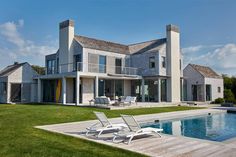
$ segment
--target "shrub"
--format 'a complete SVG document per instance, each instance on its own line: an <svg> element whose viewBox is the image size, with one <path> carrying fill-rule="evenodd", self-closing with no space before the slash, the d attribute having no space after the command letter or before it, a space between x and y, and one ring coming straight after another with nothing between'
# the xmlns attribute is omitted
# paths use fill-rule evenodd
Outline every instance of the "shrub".
<svg viewBox="0 0 236 157"><path fill-rule="evenodd" d="M222 98L219 98L215 99L214 103L216 104L220 104L224 103L224 99Z"/></svg>
<svg viewBox="0 0 236 157"><path fill-rule="evenodd" d="M235 102L234 96L233 92L229 89L225 89L224 92L224 98L226 102Z"/></svg>

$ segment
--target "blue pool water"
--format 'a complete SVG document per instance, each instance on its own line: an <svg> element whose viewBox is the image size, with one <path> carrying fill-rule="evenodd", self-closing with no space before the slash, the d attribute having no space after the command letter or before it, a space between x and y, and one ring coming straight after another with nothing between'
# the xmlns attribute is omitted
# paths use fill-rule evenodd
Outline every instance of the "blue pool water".
<svg viewBox="0 0 236 157"><path fill-rule="evenodd" d="M189 137L202 139L214 141L223 141L231 138L236 137L236 114L228 113L223 113L221 114L215 114L206 116L190 118L186 118L178 120L165 121L157 123L151 123L142 125L142 127L150 127L161 128L164 130L163 133L173 135L175 135L180 136L178 135Z"/></svg>

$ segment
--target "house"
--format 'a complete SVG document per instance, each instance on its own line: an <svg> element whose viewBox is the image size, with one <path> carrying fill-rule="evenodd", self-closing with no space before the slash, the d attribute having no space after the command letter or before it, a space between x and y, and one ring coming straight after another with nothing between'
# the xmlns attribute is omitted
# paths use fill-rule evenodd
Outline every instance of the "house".
<svg viewBox="0 0 236 157"><path fill-rule="evenodd" d="M193 64L189 64L184 68L183 73L185 80L184 89L185 87L184 94L185 100L192 101L213 101L217 98L223 98L223 88L224 90L223 83L223 78L209 67Z"/></svg>
<svg viewBox="0 0 236 157"><path fill-rule="evenodd" d="M106 96L112 99L116 99L121 96L137 96L138 101L147 102L181 102L183 75L182 70L182 56L180 53L180 35L178 26L170 25L166 25L166 37L161 39L157 39L129 45L126 45L78 35L74 33L74 20L67 20L59 23L59 48L57 52L46 56L45 58L46 74L35 78L38 80L38 102L57 102L65 104L71 103L76 104L86 104L95 97L102 96Z"/></svg>
<svg viewBox="0 0 236 157"><path fill-rule="evenodd" d="M12 65L10 65L0 71L0 103L14 103L25 102L23 103L30 102L35 102L37 99L37 93L34 91L38 91L34 88L37 88L37 81L33 80L33 76L37 75L37 72L33 70L29 63L25 62L26 63L18 63L16 62Z"/></svg>

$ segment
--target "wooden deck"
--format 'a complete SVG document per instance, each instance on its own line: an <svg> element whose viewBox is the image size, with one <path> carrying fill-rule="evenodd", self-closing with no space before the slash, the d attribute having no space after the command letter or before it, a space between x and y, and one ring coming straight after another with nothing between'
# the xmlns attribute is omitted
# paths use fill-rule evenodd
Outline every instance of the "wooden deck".
<svg viewBox="0 0 236 157"><path fill-rule="evenodd" d="M231 157L236 156L236 139L233 139L227 142L215 142L204 140L202 140L180 136L163 135L163 133L161 138L157 136L149 136L144 138L134 139L128 146L126 143L122 142L113 143L112 141L113 133L108 133L103 135L98 139L92 135L87 137L84 133L86 127L90 126L98 121L95 120L91 121L77 122L60 124L41 126L36 126L38 128L67 135L85 139L104 144L128 150L144 154L150 156L176 157L206 157L204 156L213 157ZM209 109L204 109L202 110L186 111L167 113L155 114L136 116L134 117L139 121L152 121L155 119L164 119L172 117L183 117L210 113L220 112L224 112L224 111ZM110 120L114 123L121 122L121 118L114 118Z"/></svg>

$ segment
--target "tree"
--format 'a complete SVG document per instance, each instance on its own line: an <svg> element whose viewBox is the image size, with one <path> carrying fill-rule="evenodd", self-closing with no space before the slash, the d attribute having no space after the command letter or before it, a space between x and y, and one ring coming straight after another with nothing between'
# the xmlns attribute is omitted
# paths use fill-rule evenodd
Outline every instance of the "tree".
<svg viewBox="0 0 236 157"><path fill-rule="evenodd" d="M32 68L40 75L45 75L45 68L40 66L34 65L32 65Z"/></svg>
<svg viewBox="0 0 236 157"><path fill-rule="evenodd" d="M224 98L226 102L235 102L235 97L232 91L230 90L232 89L225 89L224 92Z"/></svg>

